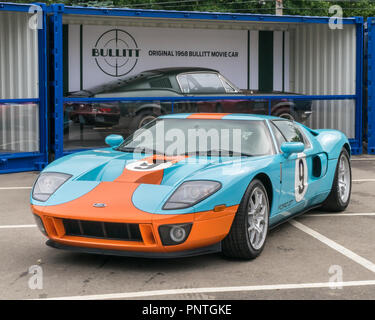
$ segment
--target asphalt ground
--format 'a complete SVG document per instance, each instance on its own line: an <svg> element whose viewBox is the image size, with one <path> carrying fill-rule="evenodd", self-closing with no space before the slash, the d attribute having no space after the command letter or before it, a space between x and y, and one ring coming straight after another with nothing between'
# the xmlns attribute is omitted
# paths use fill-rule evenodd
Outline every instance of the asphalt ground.
<svg viewBox="0 0 375 320"><path fill-rule="evenodd" d="M29 208L30 189L38 173L34 172L0 175L0 299L47 299L51 298L88 299L192 299L196 300L221 299L375 299L375 157L352 157L353 179L352 197L348 209L340 214L328 214L317 209L278 227L270 232L264 251L255 261L239 261L227 259L218 254L171 260L130 258L83 254L53 249L45 245L46 238L37 229ZM36 287L32 271L36 265L40 276Z"/></svg>

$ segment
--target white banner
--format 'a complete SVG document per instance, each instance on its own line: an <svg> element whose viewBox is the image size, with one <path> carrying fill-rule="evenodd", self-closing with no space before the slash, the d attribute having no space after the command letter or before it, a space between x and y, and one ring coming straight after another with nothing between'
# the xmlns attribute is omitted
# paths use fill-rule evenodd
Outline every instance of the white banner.
<svg viewBox="0 0 375 320"><path fill-rule="evenodd" d="M79 25L69 25L69 91L75 91L81 89L85 89L111 81L117 77L126 77L147 70L168 67L204 67L218 70L240 88L247 88L247 81L248 75L247 30L174 29L170 28L157 28L100 26L82 25L82 34Z"/></svg>

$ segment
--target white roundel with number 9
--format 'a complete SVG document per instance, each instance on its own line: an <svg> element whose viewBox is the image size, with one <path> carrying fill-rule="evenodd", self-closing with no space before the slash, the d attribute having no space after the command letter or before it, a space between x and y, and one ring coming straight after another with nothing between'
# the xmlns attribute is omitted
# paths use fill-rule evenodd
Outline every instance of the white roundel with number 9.
<svg viewBox="0 0 375 320"><path fill-rule="evenodd" d="M295 164L295 198L297 202L301 201L304 197L306 193L308 186L308 169L306 159L306 155L303 153L299 153L297 157Z"/></svg>

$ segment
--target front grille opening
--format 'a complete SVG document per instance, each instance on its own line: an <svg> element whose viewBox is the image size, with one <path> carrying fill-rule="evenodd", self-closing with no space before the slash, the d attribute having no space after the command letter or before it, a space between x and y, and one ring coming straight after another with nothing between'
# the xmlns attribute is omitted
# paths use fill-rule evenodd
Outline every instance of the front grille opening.
<svg viewBox="0 0 375 320"><path fill-rule="evenodd" d="M74 220L63 219L64 229L65 227L65 233L68 235L81 235L81 232L79 226L78 221Z"/></svg>
<svg viewBox="0 0 375 320"><path fill-rule="evenodd" d="M90 221L80 221L82 229L82 231L85 236L92 237L105 236L104 232L103 231L101 223Z"/></svg>
<svg viewBox="0 0 375 320"><path fill-rule="evenodd" d="M138 241L142 241L142 238L138 224L116 223L103 222L93 221L89 221L69 219L63 219L63 222L65 230L65 234L69 236L80 236L94 238L110 239L115 240Z"/></svg>

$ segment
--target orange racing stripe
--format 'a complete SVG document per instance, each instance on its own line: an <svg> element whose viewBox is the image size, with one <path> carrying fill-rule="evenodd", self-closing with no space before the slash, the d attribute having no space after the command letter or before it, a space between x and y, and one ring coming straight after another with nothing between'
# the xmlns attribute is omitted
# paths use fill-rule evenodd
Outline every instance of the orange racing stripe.
<svg viewBox="0 0 375 320"><path fill-rule="evenodd" d="M124 168L123 173L119 177L114 180L114 182L128 182L135 183L156 184L160 184L163 178L164 169L152 171L135 171ZM170 162L174 164L186 158L188 156L166 156L157 154L143 159L140 161L144 161L150 164L154 161L163 161Z"/></svg>

